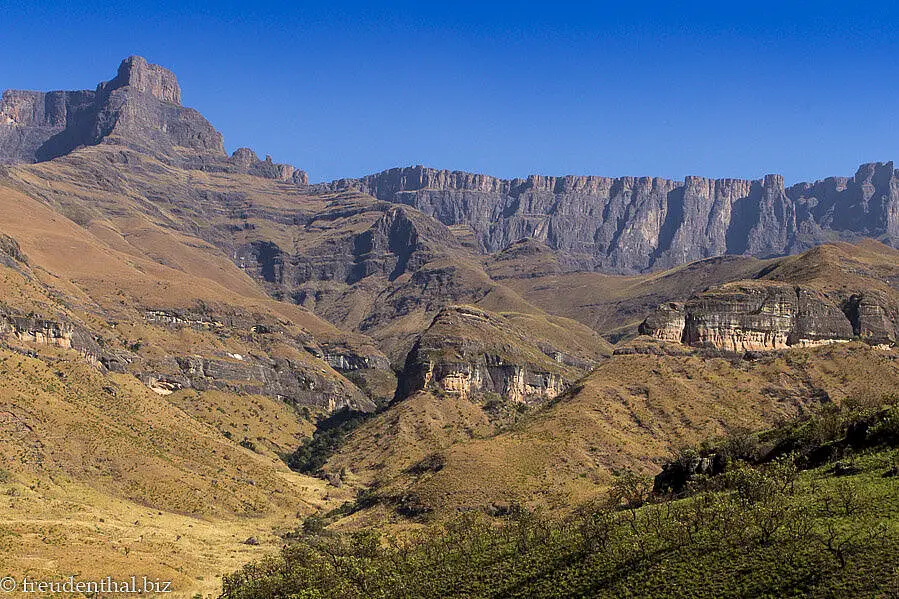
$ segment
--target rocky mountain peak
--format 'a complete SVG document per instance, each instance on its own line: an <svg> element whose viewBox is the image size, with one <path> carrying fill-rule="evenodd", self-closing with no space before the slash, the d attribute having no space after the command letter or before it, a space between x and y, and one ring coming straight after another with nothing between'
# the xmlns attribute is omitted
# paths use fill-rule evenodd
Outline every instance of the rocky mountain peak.
<svg viewBox="0 0 899 599"><path fill-rule="evenodd" d="M119 67L117 75L113 80L100 84L98 91L110 92L127 86L133 91L150 95L163 102L181 105L181 90L175 74L163 67L148 62L145 58L138 56L131 56L122 61Z"/></svg>
<svg viewBox="0 0 899 599"><path fill-rule="evenodd" d="M249 148L240 148L230 158L225 152L222 135L197 111L181 105L181 88L174 73L139 56L131 56L122 61L114 78L100 84L93 90L47 92L7 90L0 101L0 163L30 163L47 161L64 156L81 147L103 144L117 144L182 167L211 171L242 173L302 185L309 184L306 173L291 165L276 163L268 156L263 161Z"/></svg>
<svg viewBox="0 0 899 599"><path fill-rule="evenodd" d="M877 190L889 190L890 182L895 175L894 165L892 161L888 162L867 163L860 166L854 178L854 182L861 187L866 200L870 198Z"/></svg>

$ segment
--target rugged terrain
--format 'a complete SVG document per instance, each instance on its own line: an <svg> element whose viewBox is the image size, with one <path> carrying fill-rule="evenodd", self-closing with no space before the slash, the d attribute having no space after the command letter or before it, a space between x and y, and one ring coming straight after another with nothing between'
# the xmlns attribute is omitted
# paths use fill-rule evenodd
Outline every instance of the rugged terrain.
<svg viewBox="0 0 899 599"><path fill-rule="evenodd" d="M85 92L4 92L0 114L0 451L9 465L0 473L8 497L0 557L13 568L27 567L17 548L26 547L35 573L101 576L141 566L174 578L181 593L214 592L220 575L282 543L312 515L339 529L374 524L413 528L466 509L500 515L522 504L560 512L605 493L615 473L625 468L654 474L676 448L743 427L757 428L846 399L883 396L899 385L899 253L896 249L899 180L890 163L863 166L856 176L784 188L782 177L737 181L533 177L512 181L421 168L399 169L361 179L309 186L305 172L243 148L227 155L220 133L196 111L183 106L176 75L139 57L130 57L111 80ZM299 447L316 459L303 475L287 468ZM85 548L95 548L100 559L84 561ZM334 434L331 423L350 423Z"/></svg>
<svg viewBox="0 0 899 599"><path fill-rule="evenodd" d="M764 257L798 252L824 242L874 237L895 246L899 243L899 175L890 162L862 165L853 177L832 177L812 183L800 183L787 188L781 175L768 175L758 181L689 177L682 182L650 177L530 176L524 179L503 180L483 175L421 167L396 168L359 179L345 179L330 184L330 188L359 190L384 200L412 206L448 225L461 225L470 228L481 251L496 253L520 238L534 237L560 252L569 269L628 273L668 268L705 258L728 254Z"/></svg>

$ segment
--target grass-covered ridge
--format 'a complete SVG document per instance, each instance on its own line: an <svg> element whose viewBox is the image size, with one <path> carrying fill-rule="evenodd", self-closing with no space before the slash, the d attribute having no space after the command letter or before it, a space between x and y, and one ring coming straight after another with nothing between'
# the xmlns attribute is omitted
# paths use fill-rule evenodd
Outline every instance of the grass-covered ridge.
<svg viewBox="0 0 899 599"><path fill-rule="evenodd" d="M691 475L679 498L651 494L652 481L630 473L619 476L607 500L584 506L565 519L555 519L522 509L500 519L473 512L420 532L393 538L370 530L351 533L308 532L276 555L225 578L223 591L226 598L277 597L333 598L390 597L892 597L899 592L899 474L896 442L899 437L899 405L834 409L823 415L787 423L758 437L756 447L783 447L790 439L803 440L792 450L767 459L744 460L726 456L717 475ZM823 446L840 447L819 465L808 461ZM857 443L861 423L865 423L867 443Z"/></svg>

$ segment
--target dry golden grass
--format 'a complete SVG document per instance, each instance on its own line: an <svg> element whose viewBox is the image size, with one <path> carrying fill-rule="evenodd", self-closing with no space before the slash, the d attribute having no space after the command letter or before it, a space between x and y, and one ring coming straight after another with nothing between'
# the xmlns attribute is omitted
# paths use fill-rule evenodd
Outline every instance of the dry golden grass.
<svg viewBox="0 0 899 599"><path fill-rule="evenodd" d="M673 449L739 426L759 427L793 414L824 391L834 399L892 392L899 382L896 351L879 351L857 344L791 351L750 362L701 356L682 349L667 355L609 355L611 347L599 334L615 339L632 335L638 322L660 302L685 298L710 286L755 276L812 286L837 295L873 288L894 298L899 281L899 253L874 242L830 245L797 257L763 261L747 258L714 258L661 273L630 277L566 272L553 252L530 242L494 257L476 256L474 236L464 227L442 228L409 209L428 245L428 263L393 280L376 274L351 285L337 279L309 283L305 308L272 299L273 285L253 279L232 261L234 247L253 241L271 241L293 254L326 256L384 216L383 205L361 194L310 194L295 186L256 177L183 170L110 144L79 150L59 161L9 168L0 184L0 231L16 239L29 259L28 268L0 268L0 300L9 308L83 324L111 348L133 347L149 371L179 355L228 360L235 354L285 358L341 384L350 385L328 365L286 338L345 344L375 355L382 349L397 366L443 305L465 303L496 313L508 330L522 332L523 356L536 360L539 342L599 366L566 395L502 429L475 402L420 392L364 423L326 466L350 484L340 490L289 471L278 456L293 450L312 428L290 407L270 397L185 389L165 398L151 392L132 375L102 373L71 352L27 344L0 349L0 456L6 464L0 487L0 567L47 578L76 573L83 579L134 574L173 579L180 595L217 592L221 574L273 550L280 542L277 532L297 526L302 515L329 510L353 498L356 489L377 483L382 494L413 494L440 514L515 501L562 511L605 490L615 469L628 467L652 473ZM261 343L237 334L151 324L145 311L195 308L201 304L216 314L274 324L284 332ZM397 519L391 507L381 505L346 518L337 526L351 528ZM442 469L412 475L408 468L437 451L446 460ZM389 396L390 375L371 380L381 396ZM242 544L249 535L260 539L259 547ZM257 451L238 445L245 437ZM13 349L39 352L36 359Z"/></svg>
<svg viewBox="0 0 899 599"><path fill-rule="evenodd" d="M371 419L354 431L344 448L328 462L326 469L333 472L346 472L350 480L367 486L375 482L386 483L407 468L433 452L447 448L463 439L489 435L495 430L482 408L476 403L454 395L436 396L428 392L419 392Z"/></svg>
<svg viewBox="0 0 899 599"><path fill-rule="evenodd" d="M198 593L206 597L217 597L221 590L221 576L233 571L244 564L275 552L283 542L279 534L297 527L301 522L294 513L272 514L255 517L198 517L157 509L111 496L81 483L56 477L49 479L15 476L0 485L0 567L7 574L34 579L63 581L74 575L80 580L98 580L107 576L120 579L135 575L172 582L172 597L192 597ZM314 488L322 498L330 492L321 481L310 480L307 485L312 496ZM319 499L311 505L326 509L330 502ZM259 545L249 545L244 542L251 537L257 538Z"/></svg>
<svg viewBox="0 0 899 599"><path fill-rule="evenodd" d="M692 445L736 427L760 428L796 414L801 408L819 408L822 391L838 402L848 397L878 397L899 388L899 352L874 349L858 342L811 349L798 349L752 361L685 355L617 355L603 362L571 392L505 431L483 435L481 414L460 409L460 400L419 394L409 406L403 402L357 431L328 466L351 467L363 481L381 479L393 494L412 492L442 515L460 508L475 508L515 502L562 511L606 491L615 469L629 468L652 474L679 447ZM397 465L410 465L438 449L445 457L444 468L417 476L401 472Z"/></svg>
<svg viewBox="0 0 899 599"><path fill-rule="evenodd" d="M0 566L20 576L63 578L74 573L86 581L107 576L146 575L174 581L179 596L214 593L221 582L215 577L276 548L281 541L274 533L297 527L302 516L335 507L350 497L350 493L329 487L323 481L290 472L274 452L292 447L308 431L284 405L268 399L213 392L198 394L183 392L172 402L152 392L129 375L105 375L67 351L34 346L42 355L35 359L5 350L0 351L0 453L4 465L0 485ZM256 453L237 444L244 437L266 437ZM259 547L242 544L251 535L261 541ZM221 432L233 429L232 441Z"/></svg>
<svg viewBox="0 0 899 599"><path fill-rule="evenodd" d="M558 263L557 257L549 248L531 240L527 246L528 252L501 252L488 260L486 270L492 276L550 314L562 316L578 321L611 339L634 336L638 325L658 304L677 299L684 299L713 285L751 277L769 262L747 257L725 257L706 260L659 272L633 276L619 276L588 272L566 272Z"/></svg>

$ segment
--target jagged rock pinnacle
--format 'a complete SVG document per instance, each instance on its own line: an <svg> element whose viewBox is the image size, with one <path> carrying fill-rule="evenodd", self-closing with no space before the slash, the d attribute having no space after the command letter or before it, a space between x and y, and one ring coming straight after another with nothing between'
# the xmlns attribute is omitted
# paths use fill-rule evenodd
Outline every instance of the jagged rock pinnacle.
<svg viewBox="0 0 899 599"><path fill-rule="evenodd" d="M180 85L174 73L139 56L131 56L122 61L114 78L99 84L95 90L42 92L7 90L0 100L0 164L42 162L64 156L82 147L108 143L122 146L183 167L214 171L245 173L302 185L309 184L306 173L291 165L275 163L268 157L261 161L253 151L243 148L230 157L226 154L221 134L196 110L182 106Z"/></svg>
<svg viewBox="0 0 899 599"><path fill-rule="evenodd" d="M135 91L149 94L161 101L181 105L181 90L175 74L163 67L149 63L145 58L138 56L130 56L120 63L117 75L113 80L100 85L100 89L108 92L128 85Z"/></svg>

